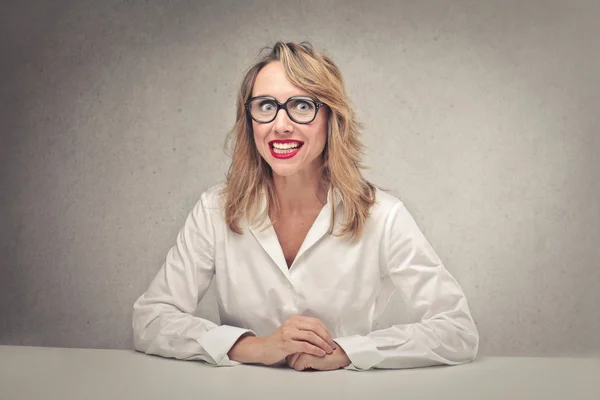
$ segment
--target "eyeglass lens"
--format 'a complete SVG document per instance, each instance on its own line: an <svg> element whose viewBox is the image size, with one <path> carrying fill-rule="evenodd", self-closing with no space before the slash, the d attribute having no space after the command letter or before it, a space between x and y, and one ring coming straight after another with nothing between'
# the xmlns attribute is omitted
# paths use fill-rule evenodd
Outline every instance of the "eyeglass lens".
<svg viewBox="0 0 600 400"><path fill-rule="evenodd" d="M298 123L309 122L314 119L317 111L315 104L311 101L306 99L290 99L285 106L291 119ZM262 98L252 100L249 104L249 109L252 117L259 122L269 122L273 120L278 110L278 105L276 100Z"/></svg>

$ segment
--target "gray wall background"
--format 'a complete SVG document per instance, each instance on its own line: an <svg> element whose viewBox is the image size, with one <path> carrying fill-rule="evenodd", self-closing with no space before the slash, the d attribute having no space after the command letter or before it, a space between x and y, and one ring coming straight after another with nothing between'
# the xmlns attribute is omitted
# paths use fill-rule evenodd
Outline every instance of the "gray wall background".
<svg viewBox="0 0 600 400"><path fill-rule="evenodd" d="M3 2L0 19L0 188L0 344L103 348L131 348L131 307L162 264L186 216L205 189L223 180L229 164L222 142L234 121L234 97L243 74L261 47L277 40L308 40L331 55L342 70L364 129L366 176L403 200L448 268L463 286L481 334L480 355L600 355L600 204L600 79L600 1L311 1L295 2L251 1L52 1ZM378 322L377 327L407 320L398 296ZM201 303L197 314L218 321L213 289Z"/></svg>

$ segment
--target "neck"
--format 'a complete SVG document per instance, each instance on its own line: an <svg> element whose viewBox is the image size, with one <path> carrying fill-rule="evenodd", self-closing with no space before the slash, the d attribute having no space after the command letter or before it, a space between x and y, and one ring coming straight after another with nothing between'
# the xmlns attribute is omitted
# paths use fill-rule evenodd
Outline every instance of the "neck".
<svg viewBox="0 0 600 400"><path fill-rule="evenodd" d="M279 213L285 215L299 215L317 212L327 203L327 197L328 187L323 181L318 168L316 168L311 171L301 171L291 176L280 176L273 173L273 179L275 190L280 207Z"/></svg>

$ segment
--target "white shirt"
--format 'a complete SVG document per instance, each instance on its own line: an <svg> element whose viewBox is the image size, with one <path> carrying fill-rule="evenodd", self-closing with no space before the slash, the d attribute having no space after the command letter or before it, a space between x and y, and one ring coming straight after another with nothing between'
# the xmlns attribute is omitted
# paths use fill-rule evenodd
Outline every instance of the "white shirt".
<svg viewBox="0 0 600 400"><path fill-rule="evenodd" d="M335 202L335 233L343 222L343 200L338 190L329 191L326 204L316 219L289 269L273 227L260 231L271 222L267 216L265 225L250 224L245 220L240 221L243 235L230 231L226 225L218 193L223 183L205 191L188 216L162 266L147 290L134 304L133 325L135 349L146 353L186 360L202 360L220 366L240 365L226 355L240 336L247 332L260 336L268 335L293 315L316 317L324 323L335 341L347 354L352 363L346 369L363 370L374 368L408 368L442 364L459 364L473 360L478 350L479 336L463 292L457 282L446 269L401 201L377 188L376 199L359 240L351 242L348 235L340 238L327 233L330 225L331 201ZM418 317L417 321L372 331L373 321L382 313L395 290L399 291L410 314ZM192 315L213 279L215 279L221 325ZM263 192L260 209L265 211L266 197Z"/></svg>

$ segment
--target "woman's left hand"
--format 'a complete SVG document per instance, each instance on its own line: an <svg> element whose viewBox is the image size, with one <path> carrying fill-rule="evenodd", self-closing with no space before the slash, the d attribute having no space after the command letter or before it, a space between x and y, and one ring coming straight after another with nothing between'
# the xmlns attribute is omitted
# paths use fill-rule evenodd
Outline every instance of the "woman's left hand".
<svg viewBox="0 0 600 400"><path fill-rule="evenodd" d="M309 369L325 371L339 369L348 366L351 362L343 349L338 344L335 350L330 354L320 357L304 353L295 353L287 357L286 360L288 366L298 371L308 370Z"/></svg>

